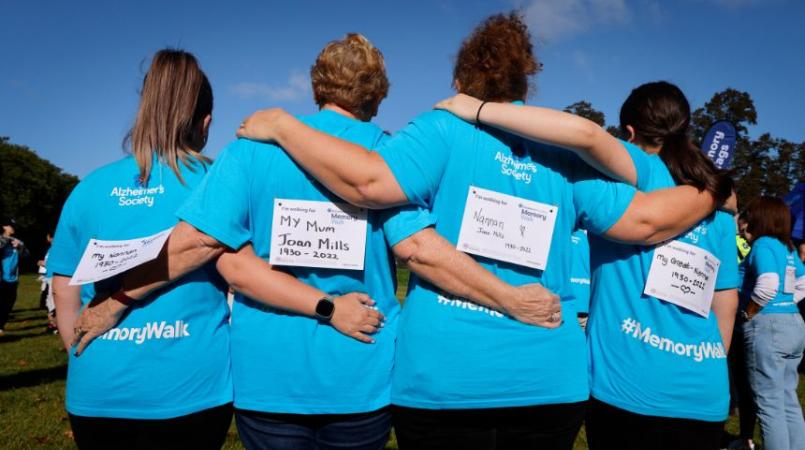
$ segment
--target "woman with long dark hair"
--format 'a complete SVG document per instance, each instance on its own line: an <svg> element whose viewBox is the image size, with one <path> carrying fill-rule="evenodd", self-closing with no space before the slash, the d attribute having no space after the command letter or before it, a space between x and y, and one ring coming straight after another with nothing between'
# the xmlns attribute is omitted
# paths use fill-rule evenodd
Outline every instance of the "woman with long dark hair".
<svg viewBox="0 0 805 450"><path fill-rule="evenodd" d="M590 448L663 449L718 449L723 421L727 416L729 400L726 355L729 347L737 302L737 264L734 247L735 226L729 214L716 212L673 240L655 248L615 243L591 236L592 296L588 338L591 357L591 403L586 421ZM505 129L528 138L566 147L606 171L603 162L611 162L609 173L648 192L675 185L691 185L723 201L730 197L732 182L727 174L718 170L689 139L690 107L680 88L664 81L641 85L633 91L621 107L621 131L629 142L618 141L589 120L544 108L518 108L501 104L482 105L479 100L458 96L437 105L469 119L474 116L481 123Z"/></svg>
<svg viewBox="0 0 805 450"><path fill-rule="evenodd" d="M241 136L275 140L292 158L332 191L353 204L379 208L410 202L429 209L437 216L436 230L505 281L514 284L540 282L566 300L570 297L571 233L578 222L591 233L630 242L651 243L675 236L709 214L719 196L687 186L643 194L626 185L606 180L575 156L559 148L540 145L507 132L468 123L442 110L422 113L375 152L313 130L279 109L255 113L240 127ZM392 388L395 430L402 449L464 448L481 449L571 449L589 396L585 339L571 305L562 313L566 320L555 330L532 327L486 312L472 304L445 296L431 285L415 277L402 312ZM528 95L529 79L540 68L533 54L528 28L516 14L493 16L482 22L461 45L454 69L454 85L458 91L496 102L523 102Z"/></svg>
<svg viewBox="0 0 805 450"><path fill-rule="evenodd" d="M799 259L791 238L791 213L782 198L760 197L749 204L743 215L746 222L745 235L753 246L746 260L746 271L741 292L741 307L744 320L743 329L748 377L754 396L763 439L763 448L771 450L791 450L805 448L805 423L797 394L799 379L797 368L802 358L805 345L805 326L797 305L805 296L805 267Z"/></svg>

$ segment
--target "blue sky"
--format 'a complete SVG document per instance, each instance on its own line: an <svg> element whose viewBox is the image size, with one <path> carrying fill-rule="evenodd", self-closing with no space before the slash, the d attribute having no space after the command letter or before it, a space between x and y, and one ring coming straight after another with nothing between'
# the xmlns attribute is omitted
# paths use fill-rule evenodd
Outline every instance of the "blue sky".
<svg viewBox="0 0 805 450"><path fill-rule="evenodd" d="M30 147L65 170L81 176L122 156L121 142L135 115L139 88L151 54L164 46L179 46L196 54L212 83L215 96L214 120L206 152L213 156L231 139L240 120L255 109L279 105L300 114L315 111L306 74L322 46L350 31L362 32L384 52L392 88L381 108L376 123L393 132L441 98L450 94L452 60L463 37L485 16L518 8L526 14L544 70L535 80L536 90L528 102L560 108L584 98L606 114L608 124L615 124L620 104L632 88L646 81L666 79L680 85L695 108L727 86L751 93L760 118L751 135L767 132L796 141L805 141L805 27L805 2L794 0L595 0L338 1L294 2L256 1L219 2L191 1L60 1L0 0L0 62L0 135Z"/></svg>

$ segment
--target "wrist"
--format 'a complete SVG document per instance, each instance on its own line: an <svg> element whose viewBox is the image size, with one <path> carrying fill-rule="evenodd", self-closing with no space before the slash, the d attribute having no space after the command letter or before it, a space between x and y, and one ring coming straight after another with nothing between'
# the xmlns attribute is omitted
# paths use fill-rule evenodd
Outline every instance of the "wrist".
<svg viewBox="0 0 805 450"><path fill-rule="evenodd" d="M129 296L122 290L120 290L111 295L111 298L115 300L119 303L127 307L130 306L138 300Z"/></svg>

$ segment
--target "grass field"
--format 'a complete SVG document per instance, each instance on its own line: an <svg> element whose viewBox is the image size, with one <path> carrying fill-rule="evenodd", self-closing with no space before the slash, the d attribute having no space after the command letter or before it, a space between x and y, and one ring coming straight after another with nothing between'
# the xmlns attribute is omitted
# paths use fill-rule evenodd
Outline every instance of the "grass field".
<svg viewBox="0 0 805 450"><path fill-rule="evenodd" d="M6 335L0 338L0 449L24 449L39 448L58 449L75 448L68 420L63 407L66 369L66 353L62 349L59 337L46 332L46 315L38 306L39 285L33 276L23 276L19 288L19 298L12 317L6 329ZM233 425L224 448L229 449L242 448L238 440L236 431ZM736 434L738 425L735 417L730 417L726 427L729 433ZM401 272L398 296L404 292L408 277L406 272ZM587 449L583 429L575 445L576 450ZM800 400L805 399L805 383L800 383ZM386 449L397 449L396 443L392 438Z"/></svg>

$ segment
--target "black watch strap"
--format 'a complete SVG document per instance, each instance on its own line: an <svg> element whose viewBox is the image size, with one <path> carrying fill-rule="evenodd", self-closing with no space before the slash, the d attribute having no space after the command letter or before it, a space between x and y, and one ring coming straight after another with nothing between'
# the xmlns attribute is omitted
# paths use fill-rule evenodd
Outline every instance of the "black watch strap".
<svg viewBox="0 0 805 450"><path fill-rule="evenodd" d="M325 322L329 322L332 318L335 309L335 305L332 296L327 295L318 300L315 310L315 317L319 320Z"/></svg>

